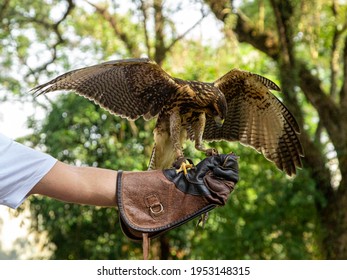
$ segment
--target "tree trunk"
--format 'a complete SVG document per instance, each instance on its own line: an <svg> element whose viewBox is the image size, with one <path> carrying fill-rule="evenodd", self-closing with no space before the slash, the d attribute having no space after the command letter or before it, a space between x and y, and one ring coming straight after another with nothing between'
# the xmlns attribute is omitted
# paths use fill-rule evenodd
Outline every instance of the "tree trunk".
<svg viewBox="0 0 347 280"><path fill-rule="evenodd" d="M324 233L323 244L325 252L326 259L347 259L347 218L346 211L344 210L347 204L347 195L346 188L342 186L343 183L345 187L347 182L341 182L342 189L329 198L327 206L320 210L321 216L321 222L324 227L325 232Z"/></svg>
<svg viewBox="0 0 347 280"><path fill-rule="evenodd" d="M164 41L165 36L164 33L165 19L163 13L163 7L162 0L154 0L153 5L154 11L155 33L155 51L154 58L156 62L160 65L162 64L164 59L165 59L167 50L165 44L165 39Z"/></svg>
<svg viewBox="0 0 347 280"><path fill-rule="evenodd" d="M171 247L169 241L169 239L165 234L159 237L160 247L160 260L168 260L171 255L170 250Z"/></svg>

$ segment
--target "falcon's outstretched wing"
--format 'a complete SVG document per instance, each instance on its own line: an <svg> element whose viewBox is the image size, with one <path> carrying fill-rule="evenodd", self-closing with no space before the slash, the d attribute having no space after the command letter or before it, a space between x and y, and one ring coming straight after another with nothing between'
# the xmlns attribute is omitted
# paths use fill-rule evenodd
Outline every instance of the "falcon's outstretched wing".
<svg viewBox="0 0 347 280"><path fill-rule="evenodd" d="M278 168L285 171L288 175L292 175L296 173L296 167L302 167L301 158L303 155L303 150L297 135L300 133L298 124L292 115L288 110L269 90L275 90L279 91L280 89L275 83L259 75L237 69L233 69L214 83L217 88L224 93L227 101L228 111L225 121L222 127L218 127L215 123L212 118L207 117L203 138L208 141L219 140L240 141L243 145L251 146L263 154L266 158L275 163Z"/></svg>
<svg viewBox="0 0 347 280"><path fill-rule="evenodd" d="M143 116L148 119L157 115L177 89L178 85L171 76L166 73L162 68L154 62L148 59L128 59L124 60L117 60L75 70L66 73L42 85L38 86L33 89L34 93L41 94L59 90L72 90L81 95L93 101L110 112L117 115L131 119L136 119L141 116Z"/></svg>

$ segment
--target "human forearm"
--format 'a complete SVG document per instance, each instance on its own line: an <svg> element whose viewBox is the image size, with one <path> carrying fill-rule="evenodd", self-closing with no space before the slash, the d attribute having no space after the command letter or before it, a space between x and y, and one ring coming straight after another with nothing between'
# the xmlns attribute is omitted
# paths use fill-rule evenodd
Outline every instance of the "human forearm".
<svg viewBox="0 0 347 280"><path fill-rule="evenodd" d="M116 206L116 199L115 195L116 191L116 181L117 171L90 167L78 167L65 164L61 162L57 162L54 167L50 170L32 190L29 194L38 194L48 196L62 201L83 204L102 206Z"/></svg>

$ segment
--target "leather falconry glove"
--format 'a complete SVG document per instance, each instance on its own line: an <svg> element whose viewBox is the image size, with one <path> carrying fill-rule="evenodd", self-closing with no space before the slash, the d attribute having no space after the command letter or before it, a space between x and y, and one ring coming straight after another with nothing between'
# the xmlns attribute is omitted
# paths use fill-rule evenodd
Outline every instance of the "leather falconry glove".
<svg viewBox="0 0 347 280"><path fill-rule="evenodd" d="M211 156L205 159L193 168L188 170L186 176L183 172L177 173L175 169L156 170L144 172L125 172L119 171L117 179L117 200L121 227L125 235L129 238L136 241L143 240L144 259L148 259L149 243L150 239L156 237L165 232L181 225L196 217L208 212L217 206L224 206L235 185L238 181L238 168L237 157L233 154L221 154Z"/></svg>

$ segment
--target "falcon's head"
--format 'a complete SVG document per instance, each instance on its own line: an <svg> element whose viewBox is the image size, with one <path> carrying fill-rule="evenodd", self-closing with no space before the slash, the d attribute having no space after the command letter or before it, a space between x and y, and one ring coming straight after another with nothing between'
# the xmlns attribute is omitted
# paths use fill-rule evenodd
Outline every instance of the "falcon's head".
<svg viewBox="0 0 347 280"><path fill-rule="evenodd" d="M194 98L194 104L198 105L199 111L203 112L207 115L215 120L217 126L221 127L227 115L227 104L226 99L223 93L216 87L211 83L204 83L196 81L190 81L188 86L187 84L184 90L188 90L188 95Z"/></svg>
<svg viewBox="0 0 347 280"><path fill-rule="evenodd" d="M227 115L227 103L224 94L218 89L214 87L211 87L211 91L207 94L206 95L210 100L210 102L206 108L206 109L205 113L214 119L218 127L222 126Z"/></svg>
<svg viewBox="0 0 347 280"><path fill-rule="evenodd" d="M196 93L195 100L205 114L213 118L218 126L221 127L227 115L227 104L226 99L223 93L216 87L210 83L203 83L194 81L189 85L192 90Z"/></svg>

